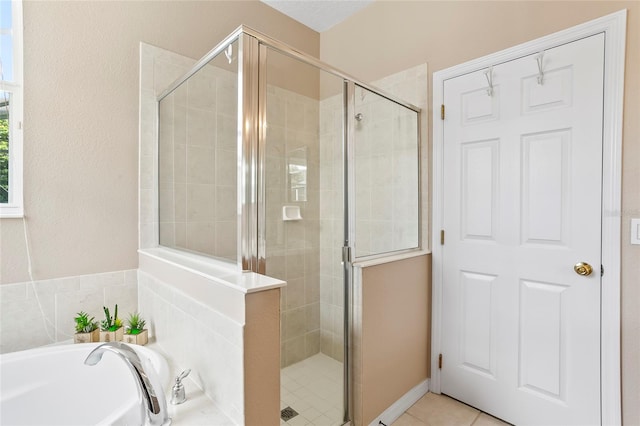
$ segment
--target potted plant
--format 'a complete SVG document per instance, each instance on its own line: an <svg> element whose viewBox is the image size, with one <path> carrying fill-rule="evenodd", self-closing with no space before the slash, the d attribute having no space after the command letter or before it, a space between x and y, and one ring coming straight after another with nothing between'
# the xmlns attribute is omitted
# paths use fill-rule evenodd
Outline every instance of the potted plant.
<svg viewBox="0 0 640 426"><path fill-rule="evenodd" d="M100 341L105 342L117 341L121 341L123 336L123 331L122 321L118 317L118 307L116 303L114 311L114 315L112 318L109 311L108 307L103 307L105 315L105 320L101 321Z"/></svg>
<svg viewBox="0 0 640 426"><path fill-rule="evenodd" d="M99 341L99 334L98 323L94 317L89 318L88 314L82 310L81 312L77 313L77 317L74 318L75 324L75 328L74 343L88 343L95 342Z"/></svg>
<svg viewBox="0 0 640 426"><path fill-rule="evenodd" d="M129 343L141 345L145 345L148 341L148 330L144 328L146 322L139 313L132 313L126 321L125 333L123 339L124 343Z"/></svg>

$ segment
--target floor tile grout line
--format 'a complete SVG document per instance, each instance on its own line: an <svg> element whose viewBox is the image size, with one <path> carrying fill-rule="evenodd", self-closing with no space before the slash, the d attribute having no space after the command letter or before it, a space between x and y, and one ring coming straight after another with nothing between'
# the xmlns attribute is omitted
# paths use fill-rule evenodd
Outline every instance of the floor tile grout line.
<svg viewBox="0 0 640 426"><path fill-rule="evenodd" d="M406 411L402 414L405 414L411 417L422 424L426 426L428 424L426 423L420 419L414 416ZM398 420L397 418L396 422Z"/></svg>
<svg viewBox="0 0 640 426"><path fill-rule="evenodd" d="M470 426L473 426L480 417L482 413L482 411L478 411L475 418L474 419L470 424Z"/></svg>

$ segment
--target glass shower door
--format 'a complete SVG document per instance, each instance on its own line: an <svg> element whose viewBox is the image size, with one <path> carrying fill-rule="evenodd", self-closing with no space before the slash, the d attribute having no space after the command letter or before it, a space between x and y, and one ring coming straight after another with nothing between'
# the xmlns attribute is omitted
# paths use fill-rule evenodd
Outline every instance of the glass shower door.
<svg viewBox="0 0 640 426"><path fill-rule="evenodd" d="M355 259L418 248L420 243L419 136L418 119L419 115L417 111L363 87L355 84L354 94L352 164L354 168L352 189L354 210L351 240L353 242Z"/></svg>
<svg viewBox="0 0 640 426"><path fill-rule="evenodd" d="M320 425L341 424L345 416L344 397L344 323L345 313L342 250L344 242L343 165L343 124L344 116L343 79L274 49L261 46L262 124L259 154L263 167L259 206L259 264L264 266L261 273L288 281L281 295L281 391L282 418Z"/></svg>

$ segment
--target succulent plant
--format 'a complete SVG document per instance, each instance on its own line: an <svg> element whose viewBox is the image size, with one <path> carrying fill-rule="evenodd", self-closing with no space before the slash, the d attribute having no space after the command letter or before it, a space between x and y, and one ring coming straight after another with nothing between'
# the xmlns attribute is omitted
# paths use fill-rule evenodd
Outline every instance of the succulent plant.
<svg viewBox="0 0 640 426"><path fill-rule="evenodd" d="M136 312L130 314L126 322L127 322L126 331L125 329L126 334L136 335L143 331L146 321L141 317L140 313Z"/></svg>
<svg viewBox="0 0 640 426"><path fill-rule="evenodd" d="M114 315L112 318L108 308L103 306L103 308L105 315L105 320L101 321L101 331L115 331L119 329L122 325L122 321L118 317L118 306L116 303L114 311Z"/></svg>
<svg viewBox="0 0 640 426"><path fill-rule="evenodd" d="M80 311L74 319L76 324L75 329L76 333L88 333L92 332L98 328L98 323L94 317L89 318L88 314L84 311Z"/></svg>

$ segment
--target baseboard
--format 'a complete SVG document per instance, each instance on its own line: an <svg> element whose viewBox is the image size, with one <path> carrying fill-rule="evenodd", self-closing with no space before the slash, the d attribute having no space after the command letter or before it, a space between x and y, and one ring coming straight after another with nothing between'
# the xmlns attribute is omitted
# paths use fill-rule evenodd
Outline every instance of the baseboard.
<svg viewBox="0 0 640 426"><path fill-rule="evenodd" d="M395 421L408 409L427 393L429 390L429 379L426 379L408 392L399 399L373 420L368 426L381 426L380 422L385 425L389 426Z"/></svg>

